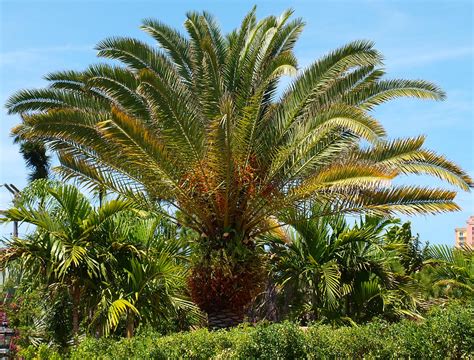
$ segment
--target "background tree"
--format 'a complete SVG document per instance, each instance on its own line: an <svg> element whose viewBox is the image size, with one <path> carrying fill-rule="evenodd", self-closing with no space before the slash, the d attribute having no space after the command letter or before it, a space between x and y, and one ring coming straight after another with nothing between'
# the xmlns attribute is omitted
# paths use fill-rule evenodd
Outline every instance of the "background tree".
<svg viewBox="0 0 474 360"><path fill-rule="evenodd" d="M26 166L30 171L28 178L29 182L39 179L46 179L49 177L51 162L51 157L47 153L47 149L46 145L42 142L38 140L27 140L23 139L19 136L14 136L14 143L19 144L20 148L20 152L25 162Z"/></svg>
<svg viewBox="0 0 474 360"><path fill-rule="evenodd" d="M424 261L427 257L427 253L429 245L429 242L424 243L420 240L419 235L413 236L412 234L410 222L406 222L401 225L392 226L388 231L385 238L387 242L397 244L397 246L403 245L404 249L400 253L402 257L401 261L407 273L411 274L417 271L421 270Z"/></svg>
<svg viewBox="0 0 474 360"><path fill-rule="evenodd" d="M393 185L390 180L405 174L428 174L446 181L466 191L474 184L464 171L443 157L423 148L424 137L388 140L383 127L370 113L376 106L392 99L406 96L440 101L445 95L437 86L425 81L383 79L382 55L367 41L355 41L329 53L299 72L293 48L303 28L302 19L289 20L293 11L285 11L280 17L270 16L257 22L254 8L244 19L239 28L224 36L211 14L188 12L185 22L186 36L156 20L146 19L141 27L161 46L157 49L135 38L108 38L97 45L98 56L120 61L121 65L97 64L83 71L63 71L46 75L50 85L46 89L18 91L7 102L8 112L21 114L24 122L12 131L23 139L44 141L59 155L59 171L65 179L75 178L91 187L112 191L151 207L160 202L180 211L186 225L200 234L201 256L196 262L189 281L192 289L204 289L209 298L194 298L204 310L214 309L218 315L233 313L233 319L241 319L247 302L260 291L263 276L246 277L259 271L254 265L262 261L255 251L255 238L277 225L273 220L286 210L300 206L309 199L331 203L330 213L354 213L367 212L383 215L399 212L407 214L457 211L454 191L435 188ZM279 97L278 84L282 76L298 74ZM234 307L236 297L243 299Z"/></svg>

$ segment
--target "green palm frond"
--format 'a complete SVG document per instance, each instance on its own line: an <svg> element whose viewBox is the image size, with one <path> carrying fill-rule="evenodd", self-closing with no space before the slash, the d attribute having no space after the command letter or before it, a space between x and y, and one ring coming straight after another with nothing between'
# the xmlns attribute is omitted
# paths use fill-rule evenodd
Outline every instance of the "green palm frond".
<svg viewBox="0 0 474 360"><path fill-rule="evenodd" d="M444 245L435 245L428 248L427 254L429 258L424 263L433 267L433 277L435 284L442 287L450 294L450 289L458 289L464 292L472 293L474 289L474 252L471 248L460 249L454 248Z"/></svg>
<svg viewBox="0 0 474 360"><path fill-rule="evenodd" d="M391 214L398 212L410 214L456 211L454 192L435 188L410 186L396 187L389 181L401 175L424 174L436 177L465 191L473 188L473 181L468 174L451 161L423 147L423 137L388 140L384 128L370 111L380 104L402 96L442 101L445 95L436 85L421 80L385 79L381 55L370 41L355 41L330 52L300 71L282 93L277 86L284 75L295 75L298 66L293 49L304 25L302 19L292 19L293 10L256 20L256 9L251 9L238 28L226 35L208 12L191 12L187 14L182 33L156 20L146 19L141 28L156 41L158 47L129 37L111 37L96 45L99 56L118 63L93 65L82 71L61 71L45 76L50 85L44 89L20 91L9 98L6 105L9 112L21 114L24 122L12 131L25 140L39 141L60 155L59 173L66 179L75 179L93 189L109 190L151 207L158 202L165 202L180 212L186 225L217 241L230 229L244 242L267 229L268 220L315 198L333 204L331 212Z"/></svg>
<svg viewBox="0 0 474 360"><path fill-rule="evenodd" d="M106 103L93 98L84 93L69 91L63 89L47 88L48 89L25 90L20 91L8 99L6 105L10 114L23 114L35 111L43 112L53 109L72 109L94 111L98 112L103 111L107 111L109 108Z"/></svg>
<svg viewBox="0 0 474 360"><path fill-rule="evenodd" d="M122 319L122 318L126 316L128 312L132 312L137 315L139 315L138 311L133 304L125 299L118 299L107 305L107 316L106 321L104 327L104 333L106 336L110 334L110 332L116 329Z"/></svg>
<svg viewBox="0 0 474 360"><path fill-rule="evenodd" d="M326 298L329 308L334 308L337 304L337 299L341 296L340 281L340 272L338 264L335 262L327 262L321 266L322 278L323 284L323 293Z"/></svg>
<svg viewBox="0 0 474 360"><path fill-rule="evenodd" d="M347 102L354 105L357 105L366 110L371 110L377 105L395 98L402 97L413 97L422 99L443 100L446 95L439 87L429 82L421 80L403 80L398 79L394 80L381 80L370 85L361 90L349 94L345 100Z"/></svg>

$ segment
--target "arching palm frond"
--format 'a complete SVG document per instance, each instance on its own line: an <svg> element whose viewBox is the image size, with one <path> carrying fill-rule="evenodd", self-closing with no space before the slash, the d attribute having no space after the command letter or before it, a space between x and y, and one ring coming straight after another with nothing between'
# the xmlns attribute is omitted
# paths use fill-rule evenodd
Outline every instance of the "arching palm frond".
<svg viewBox="0 0 474 360"><path fill-rule="evenodd" d="M292 50L304 24L300 19L290 20L292 11L286 11L279 18L271 16L257 22L254 9L247 16L240 27L225 37L215 19L208 13L189 12L185 22L186 36L156 20L145 20L142 28L158 42L160 49L133 38L109 38L96 45L100 56L118 61L121 65L94 65L83 71L65 71L49 74L50 88L20 91L7 101L8 112L24 114L24 125L14 130L26 138L42 139L60 155L61 163L60 172L67 178L75 178L94 187L108 188L129 197L138 192L153 199L164 199L184 213L190 226L211 238L220 237L229 226L244 238L252 236L264 229L268 217L310 199L320 198L334 202L336 213L433 213L458 210L451 191L411 187L393 187L390 180L403 174L429 174L440 178L464 190L472 187L472 179L456 165L431 151L422 148L423 138L412 138L387 141L381 124L367 112L377 105L397 97L411 97L440 100L446 95L437 87L425 81L383 80L382 56L369 41L354 41L330 53L303 69L278 100L276 86L281 76L293 73L297 66ZM367 140L373 144L361 149L360 140Z"/></svg>
<svg viewBox="0 0 474 360"><path fill-rule="evenodd" d="M156 208L157 202L179 213L181 223L201 235L198 239L206 253L202 261L211 258L213 254L253 252L256 238L285 222L276 220L312 201L330 205L323 215L348 214L370 214L384 217L394 214L433 214L459 210L453 190L412 185L398 186L392 182L404 175L430 175L449 183L462 190L469 190L474 184L469 175L449 160L423 147L423 137L389 140L383 127L371 111L378 105L399 97L436 100L444 99L445 93L435 85L421 80L385 79L382 56L370 41L353 41L323 56L304 69L299 69L293 49L304 25L301 19L290 20L293 11L257 20L255 8L244 19L239 28L225 35L214 18L207 12L190 12L186 14L183 34L155 20L146 19L141 28L158 43L158 47L127 37L106 39L96 46L99 56L108 60L107 64L92 65L82 71L62 71L47 75L50 86L43 89L21 90L8 99L6 106L10 114L20 114L24 120L12 132L23 139L44 143L56 153L60 160L59 173L66 179L74 179L95 191L109 190L148 209ZM280 78L290 75L294 77L281 93L278 87ZM335 284L336 275L327 273L326 279ZM332 284L325 289L336 296ZM64 217L72 219L75 214L66 212ZM36 222L46 223L40 216Z"/></svg>
<svg viewBox="0 0 474 360"><path fill-rule="evenodd" d="M427 254L429 259L424 262L434 268L433 276L435 283L445 289L448 294L452 293L452 289L458 290L472 294L474 293L474 251L469 248L462 249L452 248L445 245L435 245L428 248Z"/></svg>

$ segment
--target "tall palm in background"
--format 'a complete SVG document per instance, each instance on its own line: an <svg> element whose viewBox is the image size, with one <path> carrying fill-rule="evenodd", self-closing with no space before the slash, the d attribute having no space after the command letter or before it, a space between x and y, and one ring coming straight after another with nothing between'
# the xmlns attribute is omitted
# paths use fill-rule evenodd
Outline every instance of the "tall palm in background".
<svg viewBox="0 0 474 360"><path fill-rule="evenodd" d="M39 179L45 179L49 177L51 162L51 157L47 153L47 148L43 142L36 140L31 141L26 140L22 140L19 136L14 136L14 143L19 144L20 148L20 152L25 162L26 166L30 171L28 178L29 182Z"/></svg>
<svg viewBox="0 0 474 360"><path fill-rule="evenodd" d="M195 300L208 313L228 310L241 315L246 304L259 291L263 278L258 267L259 255L254 253L256 236L283 223L274 221L281 213L311 200L332 203L326 213L353 213L368 212L385 215L395 212L409 214L455 211L454 191L434 188L391 185L391 179L404 174L430 174L465 190L472 186L472 181L465 172L443 157L423 148L424 137L388 140L381 124L371 116L371 109L382 103L401 96L441 100L445 93L427 81L385 80L381 54L367 41L354 41L324 56L299 72L293 48L304 26L302 19L290 20L292 10L257 21L254 8L244 19L239 28L224 36L213 17L207 13L189 12L184 24L187 36L156 20L145 20L142 27L161 47L155 48L137 39L118 37L107 39L97 45L98 56L120 61L121 65L98 64L83 71L63 71L46 75L51 85L46 89L20 91L7 101L8 112L22 114L24 122L12 131L25 139L42 139L57 153L60 161L59 171L65 179L76 179L92 187L107 188L146 206L158 202L169 205L170 215L200 234L201 249L190 282ZM278 90L279 79L287 75L297 75L282 94Z"/></svg>

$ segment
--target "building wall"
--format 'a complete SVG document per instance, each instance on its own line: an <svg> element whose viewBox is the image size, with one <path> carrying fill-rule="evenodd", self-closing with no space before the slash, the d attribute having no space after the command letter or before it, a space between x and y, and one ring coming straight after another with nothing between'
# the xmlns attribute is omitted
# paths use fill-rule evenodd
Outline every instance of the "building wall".
<svg viewBox="0 0 474 360"><path fill-rule="evenodd" d="M471 247L474 248L474 216L469 216L471 217L467 220L466 233L466 244Z"/></svg>
<svg viewBox="0 0 474 360"><path fill-rule="evenodd" d="M456 228L455 231L455 245L456 247L467 246L474 248L474 216L470 216L466 223L468 225L464 228Z"/></svg>
<svg viewBox="0 0 474 360"><path fill-rule="evenodd" d="M466 243L466 237L467 229L465 228L456 228L455 231L455 247L461 247L465 245Z"/></svg>

